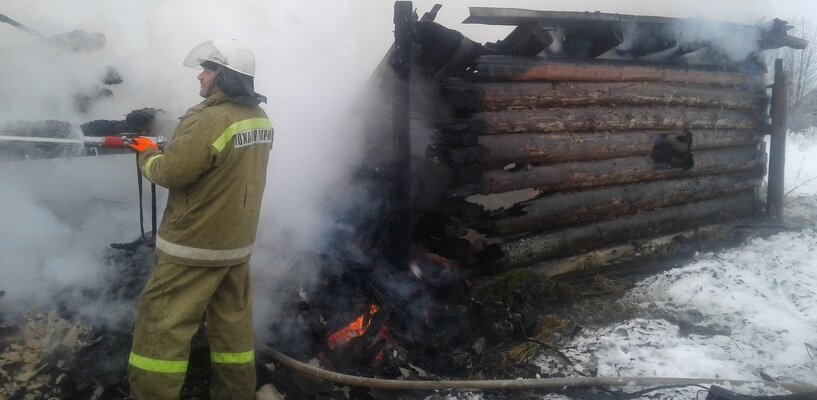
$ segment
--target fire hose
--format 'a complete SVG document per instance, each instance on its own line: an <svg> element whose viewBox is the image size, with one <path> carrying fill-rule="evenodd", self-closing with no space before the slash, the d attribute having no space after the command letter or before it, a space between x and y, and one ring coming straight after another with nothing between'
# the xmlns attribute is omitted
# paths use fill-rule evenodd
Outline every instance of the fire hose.
<svg viewBox="0 0 817 400"><path fill-rule="evenodd" d="M256 350L284 366L304 375L344 385L387 390L522 390L603 387L618 387L632 385L643 387L654 386L690 386L704 384L723 384L728 383L733 385L760 384L775 388L783 388L794 393L806 393L817 396L817 386L801 384L776 382L721 379L640 377L589 377L483 380L403 380L372 378L349 375L325 370L296 360L256 340Z"/></svg>

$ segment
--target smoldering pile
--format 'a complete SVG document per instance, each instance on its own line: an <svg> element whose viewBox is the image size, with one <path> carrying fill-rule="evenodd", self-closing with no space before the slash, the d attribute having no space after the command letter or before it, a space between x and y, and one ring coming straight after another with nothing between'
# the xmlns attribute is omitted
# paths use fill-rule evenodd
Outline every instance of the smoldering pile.
<svg viewBox="0 0 817 400"><path fill-rule="evenodd" d="M155 259L153 248L146 245L147 242L137 242L126 252L113 249L108 250L100 279L103 284L94 288L75 286L64 287L51 295L54 304L27 304L21 312L21 305L2 304L4 299L0 298L0 397L11 399L35 399L46 398L69 399L107 399L126 398L125 374L134 318L135 304ZM85 311L86 307L93 307L93 314Z"/></svg>

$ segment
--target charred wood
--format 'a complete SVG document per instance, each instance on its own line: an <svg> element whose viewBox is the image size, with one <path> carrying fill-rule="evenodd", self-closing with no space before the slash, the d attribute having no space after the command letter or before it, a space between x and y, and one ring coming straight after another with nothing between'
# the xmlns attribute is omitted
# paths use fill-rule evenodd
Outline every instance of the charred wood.
<svg viewBox="0 0 817 400"><path fill-rule="evenodd" d="M752 129L758 127L759 115L748 110L723 110L683 107L584 107L582 108L559 108L528 110L516 110L500 112L484 112L477 115L471 123L473 131L488 134L580 131L599 130L648 130L671 129Z"/></svg>
<svg viewBox="0 0 817 400"><path fill-rule="evenodd" d="M531 133L504 135L489 135L479 136L478 140L481 148L488 149L482 160L495 167L504 165L511 162L526 162L530 163L593 160L651 154L658 137L670 138L682 134L677 131L635 131L629 132L558 133L541 134ZM691 150L698 150L727 147L738 147L751 146L761 139L755 130L697 130L692 132ZM449 153L458 154L457 150L448 150Z"/></svg>
<svg viewBox="0 0 817 400"><path fill-rule="evenodd" d="M426 156L433 159L447 162L456 163L483 162L488 158L488 150L483 146L459 147L431 144L426 148Z"/></svg>
<svg viewBox="0 0 817 400"><path fill-rule="evenodd" d="M442 91L451 107L474 111L490 111L508 109L519 109L599 105L663 105L758 110L768 103L768 98L764 94L744 89L717 88L656 82L610 82L606 83L586 82L496 82L472 83L459 79L451 79L443 82Z"/></svg>
<svg viewBox="0 0 817 400"><path fill-rule="evenodd" d="M481 163L465 163L463 164L452 164L450 167L458 182L469 184L479 184L483 179L485 165Z"/></svg>
<svg viewBox="0 0 817 400"><path fill-rule="evenodd" d="M517 26L505 39L493 43L486 44L486 47L498 54L506 55L530 57L535 56L544 50L553 43L553 38L549 32L537 22L531 22Z"/></svg>
<svg viewBox="0 0 817 400"><path fill-rule="evenodd" d="M478 143L478 136L475 132L461 131L444 131L440 130L433 133L430 140L437 145L456 147L461 147L476 146Z"/></svg>
<svg viewBox="0 0 817 400"><path fill-rule="evenodd" d="M391 103L392 117L391 136L392 142L393 186L390 194L391 210L390 233L394 239L389 254L393 261L399 264L404 264L408 261L410 249L411 227L411 201L410 197L411 179L411 160L410 113L410 89L409 84L411 68L411 58L414 45L414 39L415 23L412 16L412 2L398 1L394 5L395 36L393 57L390 61L394 71Z"/></svg>
<svg viewBox="0 0 817 400"><path fill-rule="evenodd" d="M467 263L474 261L474 255L471 249L471 244L468 240L460 238L430 238L424 243L429 249L429 250L446 258L456 260Z"/></svg>
<svg viewBox="0 0 817 400"><path fill-rule="evenodd" d="M491 273L530 265L535 262L563 255L574 254L615 243L619 243L638 238L656 236L718 221L723 221L748 215L755 211L754 194L750 191L743 193L652 211L633 214L618 218L549 232L497 245L486 252L486 256L493 259Z"/></svg>
<svg viewBox="0 0 817 400"><path fill-rule="evenodd" d="M743 173L727 175L708 176L684 179L649 182L623 186L617 186L581 191L555 194L519 204L510 209L492 213L491 218L483 221L474 227L479 231L494 236L506 236L533 231L540 231L560 226L569 225L662 208L675 205L694 202L750 190L756 185L756 178L750 174Z"/></svg>
<svg viewBox="0 0 817 400"><path fill-rule="evenodd" d="M586 26L579 26L565 27L563 35L563 44L561 53L570 58L595 58L620 45L623 40L623 34L620 26L615 24L599 24L590 29Z"/></svg>
<svg viewBox="0 0 817 400"><path fill-rule="evenodd" d="M419 47L418 63L427 71L429 75L449 76L471 64L480 55L490 53L483 46L465 37L461 33L429 20L422 20L416 23L416 35L415 40Z"/></svg>
<svg viewBox="0 0 817 400"><path fill-rule="evenodd" d="M667 66L646 65L641 63L604 61L587 61L577 62L546 60L534 60L494 56L483 56L476 60L476 72L468 76L479 81L574 81L597 82L664 82L733 87L746 87L759 88L763 86L762 76L702 68L686 68Z"/></svg>
<svg viewBox="0 0 817 400"><path fill-rule="evenodd" d="M705 225L697 225L690 229L666 233L658 236L629 240L625 243L615 244L564 257L557 257L533 264L530 269L549 277L557 277L561 281L573 281L586 279L601 274L605 276L664 270L684 265L688 260L683 258L702 251L719 251L735 245L742 239L736 228L740 224L757 218L750 216L723 222Z"/></svg>
<svg viewBox="0 0 817 400"><path fill-rule="evenodd" d="M483 214L483 210L482 206L459 199L454 199L452 200L444 200L437 203L431 210L432 213L445 216L457 217L472 221L481 218Z"/></svg>
<svg viewBox="0 0 817 400"><path fill-rule="evenodd" d="M755 170L761 165L757 160L758 152L755 147L744 147L713 150L701 150L694 154L694 164L689 169L669 168L665 165L655 163L650 157L636 157L620 158L598 161L589 161L526 167L517 171L505 170L488 170L483 173L480 188L482 194L498 193L527 188L537 188L547 191L555 191L588 187L677 178Z"/></svg>

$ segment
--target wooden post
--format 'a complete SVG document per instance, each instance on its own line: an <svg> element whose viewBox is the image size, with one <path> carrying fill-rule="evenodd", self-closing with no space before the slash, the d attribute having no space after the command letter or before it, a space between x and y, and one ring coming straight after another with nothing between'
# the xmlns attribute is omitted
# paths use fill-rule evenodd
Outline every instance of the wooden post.
<svg viewBox="0 0 817 400"><path fill-rule="evenodd" d="M786 134L789 79L789 72L783 69L783 59L775 59L775 74L772 92L771 116L772 120L772 130L770 141L768 180L767 207L769 218L782 219L783 213Z"/></svg>
<svg viewBox="0 0 817 400"><path fill-rule="evenodd" d="M395 41L391 60L394 73L392 108L393 177L391 194L392 224L390 231L391 238L389 251L391 260L398 264L407 265L410 257L411 225L410 206L411 202L410 127L409 90L410 68L414 28L413 13L413 6L411 1L396 1L394 7Z"/></svg>

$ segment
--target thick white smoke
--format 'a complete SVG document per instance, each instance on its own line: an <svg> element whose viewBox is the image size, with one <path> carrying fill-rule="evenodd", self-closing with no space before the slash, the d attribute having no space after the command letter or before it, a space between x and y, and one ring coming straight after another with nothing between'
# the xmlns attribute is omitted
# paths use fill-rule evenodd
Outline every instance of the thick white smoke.
<svg viewBox="0 0 817 400"><path fill-rule="evenodd" d="M265 106L276 129L258 249L253 265L258 276L265 277L286 271L298 250L320 248L321 234L334 224L325 211L334 196L326 190L343 179L360 154L358 131L350 115L364 83L393 40L392 1L266 1L258 0L214 1L150 0L135 2L41 0L35 3L13 0L0 5L0 12L50 36L77 29L104 33L108 42L103 50L88 54L65 54L41 43L35 37L0 23L0 121L59 119L77 124L95 119L119 119L130 110L146 107L162 108L173 118L198 101L197 71L181 67L181 60L193 46L208 39L232 38L241 40L256 52L257 59L256 90L270 98ZM9 292L4 304L35 298L46 301L55 287L84 281L88 286L101 285L94 279L103 264L101 254L110 242L132 241L139 232L132 157L121 156L65 161L56 160L24 163L0 162L0 289ZM698 0L641 2L599 1L446 1L436 20L478 41L496 41L512 28L459 24L468 14L467 5L579 11L595 11L717 19L752 23L765 17L817 14L811 2L721 1ZM75 93L97 85L106 65L117 67L125 83L109 87L115 96L94 106L85 114L77 114L70 102ZM269 288L256 285L258 315L268 315L275 305ZM415 1L419 14L431 8L435 1ZM366 207L369 199L359 199L359 207Z"/></svg>
<svg viewBox="0 0 817 400"><path fill-rule="evenodd" d="M391 4L375 6L381 18L373 19L374 7L359 7L343 2L322 3L239 1L230 3L216 2L155 1L121 4L89 0L72 4L48 0L34 9L22 2L4 6L1 12L49 36L79 29L106 34L107 43L103 51L87 54L66 54L8 25L0 25L0 44L7 55L0 60L0 85L5 89L0 104L0 124L10 121L56 119L78 124L95 119L119 119L130 110L145 107L161 108L174 118L199 101L197 70L181 67L181 60L194 45L213 38L237 38L255 51L258 68L255 88L270 99L265 107L277 130L269 174L258 256L253 259L258 276L285 270L298 249L316 249L322 229L332 224L325 214L324 188L341 177L355 152L355 127L348 125L352 102L391 41ZM47 301L54 288L83 283L92 288L104 283L95 279L104 262L102 256L109 243L134 240L138 234L136 191L132 156L89 158L80 162L55 160L20 163L3 162L0 201L3 208L0 230L0 289L9 292L3 303L23 303L24 299ZM125 83L108 87L115 95L94 105L87 114L78 114L72 105L73 95L99 83L100 73L109 64L119 69ZM273 295L260 287L259 308ZM81 221L67 221L80 210L92 217ZM59 185L40 185L44 180L64 183ZM95 199L112 200L102 206ZM284 255L282 248L293 251Z"/></svg>

